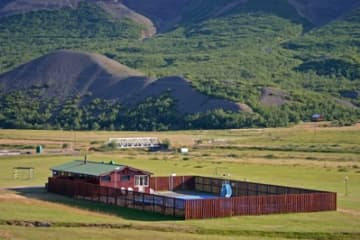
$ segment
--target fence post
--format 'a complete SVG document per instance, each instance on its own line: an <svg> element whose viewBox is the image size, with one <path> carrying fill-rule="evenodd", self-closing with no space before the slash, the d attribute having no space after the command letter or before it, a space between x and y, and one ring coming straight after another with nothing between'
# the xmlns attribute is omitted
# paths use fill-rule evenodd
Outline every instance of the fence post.
<svg viewBox="0 0 360 240"><path fill-rule="evenodd" d="M106 191L106 204L109 204L109 190L110 190L107 186Z"/></svg>
<svg viewBox="0 0 360 240"><path fill-rule="evenodd" d="M176 216L176 204L175 206L176 202L174 197L173 200L173 216Z"/></svg>
<svg viewBox="0 0 360 240"><path fill-rule="evenodd" d="M142 193L142 210L146 209L145 208L145 197L144 199L145 193Z"/></svg>
<svg viewBox="0 0 360 240"><path fill-rule="evenodd" d="M100 187L96 187L98 195L98 202L100 202L101 198L101 196Z"/></svg>

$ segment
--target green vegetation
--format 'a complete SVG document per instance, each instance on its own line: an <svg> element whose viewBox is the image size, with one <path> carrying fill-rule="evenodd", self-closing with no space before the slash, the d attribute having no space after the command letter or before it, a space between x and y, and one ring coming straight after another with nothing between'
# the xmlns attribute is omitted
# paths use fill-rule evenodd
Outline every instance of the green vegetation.
<svg viewBox="0 0 360 240"><path fill-rule="evenodd" d="M360 23L360 9L356 9L350 14L344 18L331 23L318 29L315 29L300 37L289 41L283 44L286 49L290 49L294 53L294 57L299 59L303 62L295 68L300 71L304 71L311 76L317 76L308 81L304 81L302 86L307 89L313 89L318 92L325 93L329 93L334 96L340 96L340 92L346 90L354 90L359 89L360 85L359 78L360 60L358 52L359 50L360 32L358 27ZM348 98L347 100L359 106L359 98Z"/></svg>
<svg viewBox="0 0 360 240"><path fill-rule="evenodd" d="M360 65L358 64L353 64L341 59L324 59L326 60L313 61L309 61L305 63L300 65L297 69L300 71L304 71L306 72L313 71L317 73L315 74L322 75L332 76L339 77L343 77L351 80L355 80L360 78Z"/></svg>
<svg viewBox="0 0 360 240"><path fill-rule="evenodd" d="M86 105L81 106L80 99L76 98L69 100L64 103L58 103L55 99L44 101L37 90L24 91L16 91L6 94L0 96L0 127L5 128L40 129L47 128L81 130L138 130L145 131L204 128L214 129L231 128L237 128L253 126L286 126L289 120L275 117L275 115L271 115L265 120L254 114L242 113L232 113L221 110L210 111L205 113L181 115L176 110L176 106L174 100L167 95L163 95L157 98L151 97L146 99L141 103L135 106L125 106L113 101L99 99L95 99ZM269 120L274 116L274 121Z"/></svg>
<svg viewBox="0 0 360 240"><path fill-rule="evenodd" d="M158 97L150 97L135 106L126 106L110 100L95 99L83 106L79 97L60 103L55 99L44 100L39 89L32 89L25 91L15 91L5 94L0 94L0 127L5 128L40 129L95 130L137 130L144 131L188 129L224 129L254 127L276 127L287 126L291 123L295 123L302 119L309 120L314 111L320 112L337 125L350 125L356 122L358 113L355 109L351 110L327 102L321 97L324 101L313 105L302 105L298 103L290 103L281 107L268 107L259 108L258 113L239 113L227 112L221 109L200 113L182 115L176 111L176 102L166 94Z"/></svg>
<svg viewBox="0 0 360 240"><path fill-rule="evenodd" d="M168 138L174 146L189 146L190 150L186 157L176 152L151 153L141 150L132 150L103 153L88 153L88 159L102 161L114 160L119 163L126 164L151 171L158 175L168 175L175 172L179 175L189 175L193 174L214 176L215 170L221 168L231 174L231 178L252 181L334 191L338 194L338 211L334 212L271 215L267 216L247 216L189 221L182 221L133 210L73 199L45 192L43 189L34 188L13 190L0 190L0 238L9 239L35 239L41 236L52 238L59 236L71 239L87 238L98 239L106 237L145 239L155 234L158 239L264 239L312 239L316 240L335 239L351 240L359 238L360 185L359 160L359 127L333 128L317 128L314 133L314 126L305 125L292 128L265 129L169 132L152 132L151 134L162 139ZM12 186L43 185L50 173L49 167L80 157L76 156L48 155L47 155L0 157L0 186ZM34 145L46 141L57 144L60 149L64 142L73 142L74 132L68 131L0 130L0 139L7 144L31 141ZM113 132L76 132L76 147L90 145L96 141L100 143L119 133ZM12 170L13 166L31 166L35 168L34 178L30 180L12 179ZM52 224L48 228L24 227L24 223L37 221ZM349 176L349 195L344 195L344 176ZM140 136L145 133L133 132L120 132L124 136ZM279 147L291 145L293 149L279 151ZM325 145L334 151L330 152L322 151ZM314 149L310 153L300 147ZM195 138L204 142L195 144ZM259 149L267 145L267 149ZM352 153L357 148L358 153Z"/></svg>
<svg viewBox="0 0 360 240"><path fill-rule="evenodd" d="M93 4L89 4L84 1L75 9L69 8L65 8L61 10L54 10L50 11L44 10L6 17L2 17L0 23L0 39L1 37L0 47L2 54L0 62L0 72L8 70L35 57L57 49L65 49L69 48L76 49L89 49L87 45L91 45L95 46L101 42L105 43L108 41L121 41L121 39L129 39L136 40L140 38L143 27L128 19L116 20L112 19L105 11Z"/></svg>
<svg viewBox="0 0 360 240"><path fill-rule="evenodd" d="M136 39L140 37L140 31L142 27L127 19L120 21L115 21L110 18L107 13L100 8L82 1L79 5L77 9L66 8L58 11L39 11L18 15L11 16L3 18L0 24L0 28L2 29L2 36L11 36L11 38L22 38L26 36L31 39L44 38L50 38L54 39L59 38L93 38L98 37L103 38L107 37L112 38L117 38Z"/></svg>
<svg viewBox="0 0 360 240"><path fill-rule="evenodd" d="M77 10L68 9L53 11L43 11L2 18L0 29L0 52L0 73L9 70L22 63L59 48L89 51L103 54L153 77L160 77L172 75L182 75L191 81L193 86L205 94L247 104L254 110L254 114L240 114L217 111L186 116L179 116L174 110L175 102L168 98L148 99L130 111L118 104L101 100L78 109L78 100L70 100L63 105L53 100L30 103L30 108L25 104L26 98L18 93L2 94L1 103L6 102L6 111L3 103L0 114L0 126L4 128L26 128L111 129L148 130L259 127L277 127L310 120L312 114L319 113L328 120L340 125L348 125L358 121L360 114L360 97L348 98L342 96L342 91L352 91L360 89L359 28L360 10L355 10L346 17L319 28L315 28L303 18L297 15L295 10L284 0L261 1L257 0L249 1L245 6L209 19L218 6L224 5L224 1L194 1L183 21L173 30L142 41L138 40L141 27L127 20L113 21L100 9L89 4L81 4ZM261 93L264 87L273 87L285 90L289 95L284 98L285 104L281 106L267 107L260 103ZM55 120L48 109L55 109L59 115Z"/></svg>

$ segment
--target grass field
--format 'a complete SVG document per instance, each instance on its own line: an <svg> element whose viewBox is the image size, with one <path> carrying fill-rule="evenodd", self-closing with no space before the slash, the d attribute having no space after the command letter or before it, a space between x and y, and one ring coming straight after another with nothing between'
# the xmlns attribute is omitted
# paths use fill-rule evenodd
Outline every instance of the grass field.
<svg viewBox="0 0 360 240"><path fill-rule="evenodd" d="M78 158L82 158L81 154L74 155L54 154L7 156L0 157L0 202L0 239L121 239L148 239L152 237L159 239L360 239L360 127L334 128L327 128L311 125L302 125L291 128L277 129L171 132L153 132L149 133L129 132L84 132L0 130L0 145L2 149L27 147L43 144L46 150L60 149L64 142L77 149L84 151L92 146L103 144L110 137L135 136L156 136L162 139L168 138L174 147L185 146L190 147L190 154L183 155L176 152L150 153L143 150L131 150L111 152L88 152L88 159L102 161L112 160L151 171L158 175L168 175L172 173L191 175L195 174L213 176L216 171L230 173L231 178L237 179L333 191L338 192L338 212L329 212L256 216L184 221L143 212L76 200L46 192L40 188L23 188L15 190L3 189L18 186L43 186L50 173L49 168L54 165ZM13 179L13 166L30 166L35 168L34 178L30 180ZM51 227L45 228L23 226L36 221L51 223ZM345 195L344 176L349 177L347 197Z"/></svg>

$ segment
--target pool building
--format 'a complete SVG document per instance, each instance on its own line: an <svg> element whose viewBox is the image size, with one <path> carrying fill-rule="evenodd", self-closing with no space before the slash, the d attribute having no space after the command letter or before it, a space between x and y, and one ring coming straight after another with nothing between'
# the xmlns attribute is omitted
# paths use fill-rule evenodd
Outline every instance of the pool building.
<svg viewBox="0 0 360 240"><path fill-rule="evenodd" d="M90 201L95 201L127 208L131 208L163 214L184 219L193 219L223 217L242 215L255 215L280 213L326 211L336 210L336 193L323 191L265 184L212 177L196 176L178 176L174 175L158 177L147 171L113 162L98 162L83 160L76 160L51 168L52 174L46 185L48 191Z"/></svg>

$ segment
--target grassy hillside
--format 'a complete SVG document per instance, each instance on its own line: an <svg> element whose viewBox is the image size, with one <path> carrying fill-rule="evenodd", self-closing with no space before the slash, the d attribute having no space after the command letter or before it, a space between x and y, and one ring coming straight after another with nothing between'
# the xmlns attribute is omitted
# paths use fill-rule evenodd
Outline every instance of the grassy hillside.
<svg viewBox="0 0 360 240"><path fill-rule="evenodd" d="M200 122L189 127L219 127L212 119L223 121L228 118L226 127L253 126L284 126L300 120L308 121L313 113L321 113L326 119L342 124L351 123L359 119L359 97L348 98L341 93L359 90L359 68L358 19L359 11L355 11L346 17L319 28L314 28L308 21L296 14L296 10L285 1L273 0L265 4L259 0L253 0L244 5L218 12L214 10L223 5L224 1L211 1L205 5L204 1L194 1L185 12L183 20L173 30L142 41L134 39L137 27L127 21L118 23L110 21L112 25L104 27L102 21L91 21L93 14L103 16L99 19L106 19L100 10L84 5L79 10L61 10L52 12L29 13L22 16L12 16L16 19L25 19L29 26L20 20L12 22L9 18L1 18L7 24L0 34L4 40L0 43L0 49L3 54L0 58L0 71L10 70L19 64L59 48L64 48L102 53L130 67L140 70L149 76L158 77L173 75L180 75L190 80L197 89L206 94L248 104L256 113L249 118L245 116L228 117L223 114L209 113L205 116L195 116ZM75 14L81 13L88 17L88 22L81 24L79 30L65 27L60 29L66 34L60 38L55 37L59 31L37 23L43 14L50 24L53 18L61 16L63 22L76 22L69 11ZM267 87L284 90L286 94L282 98L283 105L267 106L260 103L263 91ZM94 24L96 31L88 32L88 23ZM124 33L120 30L125 25L128 30ZM87 15L89 7L95 12ZM23 34L8 34L16 31ZM233 124L240 119L241 124ZM163 123L170 128L169 123Z"/></svg>
<svg viewBox="0 0 360 240"><path fill-rule="evenodd" d="M32 38L40 38L44 37L53 38L84 38L105 37L128 38L139 39L139 31L142 28L129 20L114 21L103 11L99 8L82 2L77 9L66 9L55 11L42 11L32 12L21 15L10 16L3 18L0 25L2 32L15 38L21 38L25 36Z"/></svg>
<svg viewBox="0 0 360 240"><path fill-rule="evenodd" d="M312 74L318 78L313 78L311 82L307 81L303 81L303 87L309 89L313 89L320 92L330 93L336 96L340 96L341 90L347 90L351 91L360 89L360 57L359 59L360 33L359 29L360 21L360 9L356 9L349 15L343 19L331 23L319 29L315 29L307 34L283 44L284 47L291 50L295 54L295 58L301 59L302 63L294 69L307 74ZM359 105L359 98L350 99L354 104Z"/></svg>
<svg viewBox="0 0 360 240"><path fill-rule="evenodd" d="M19 64L29 60L35 56L39 56L46 52L56 49L67 48L81 48L84 42L95 45L100 41L126 39L138 40L140 37L143 27L127 19L117 20L112 19L106 12L99 7L93 4L81 3L77 9L67 8L59 10L52 10L50 11L44 10L5 17L1 18L0 25L1 49L3 53L0 62L0 73L8 70Z"/></svg>

